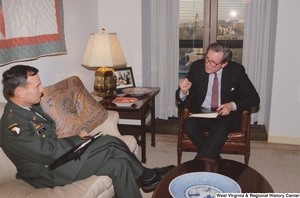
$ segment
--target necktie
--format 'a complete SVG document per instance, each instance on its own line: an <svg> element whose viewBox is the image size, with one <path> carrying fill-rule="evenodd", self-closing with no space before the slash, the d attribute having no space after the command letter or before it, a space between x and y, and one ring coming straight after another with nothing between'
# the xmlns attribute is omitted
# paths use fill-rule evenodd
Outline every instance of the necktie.
<svg viewBox="0 0 300 198"><path fill-rule="evenodd" d="M213 82L212 91L211 105L211 109L214 110L218 108L218 80L217 73L214 73L215 75Z"/></svg>

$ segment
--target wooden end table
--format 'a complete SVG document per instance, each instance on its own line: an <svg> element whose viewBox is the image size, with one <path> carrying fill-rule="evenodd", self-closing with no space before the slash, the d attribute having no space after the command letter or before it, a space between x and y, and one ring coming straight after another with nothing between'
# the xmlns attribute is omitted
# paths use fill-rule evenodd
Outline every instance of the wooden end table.
<svg viewBox="0 0 300 198"><path fill-rule="evenodd" d="M155 146L155 99L156 95L160 92L160 87L148 87L152 90L150 93L137 97L137 101L133 105L129 107L118 107L112 102L116 97L105 97L100 103L108 110L113 110L118 112L120 118L118 126L121 134L124 135L133 135L136 139L138 143L141 147L141 153L142 157L141 161L146 164L146 131L151 131L151 146ZM146 120L151 113L150 120L146 121ZM121 97L131 97L133 96L128 95L127 95ZM141 140L138 139L141 135Z"/></svg>
<svg viewBox="0 0 300 198"><path fill-rule="evenodd" d="M221 174L226 176L232 179L238 183L243 193L270 193L274 192L270 184L262 175L252 168L242 163L231 160L222 159L218 160L208 159L201 159L197 160L192 160L184 163L177 166L168 173L159 184L153 193L152 198L162 198L160 197L169 198L173 198L169 192L169 185L173 179L177 177L186 173L195 172L211 172Z"/></svg>

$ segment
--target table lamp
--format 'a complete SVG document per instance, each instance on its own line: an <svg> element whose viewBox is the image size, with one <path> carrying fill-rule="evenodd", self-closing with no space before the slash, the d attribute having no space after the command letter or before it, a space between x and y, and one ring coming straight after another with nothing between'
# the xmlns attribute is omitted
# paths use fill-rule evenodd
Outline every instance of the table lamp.
<svg viewBox="0 0 300 198"><path fill-rule="evenodd" d="M105 29L102 29L102 33L91 33L89 39L83 59L81 65L91 70L95 70L95 79L94 86L95 94L102 97L109 96L116 96L116 82L114 76L114 71L113 67L126 67L126 61L118 40L116 33L105 33Z"/></svg>

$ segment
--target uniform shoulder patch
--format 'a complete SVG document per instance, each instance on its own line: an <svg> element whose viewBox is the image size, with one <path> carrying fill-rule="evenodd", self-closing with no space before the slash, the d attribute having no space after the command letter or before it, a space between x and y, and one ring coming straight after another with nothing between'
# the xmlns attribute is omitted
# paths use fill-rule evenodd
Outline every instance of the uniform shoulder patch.
<svg viewBox="0 0 300 198"><path fill-rule="evenodd" d="M20 128L18 123L16 122L14 123L13 123L9 125L8 124L8 129L15 135L19 135L20 133Z"/></svg>

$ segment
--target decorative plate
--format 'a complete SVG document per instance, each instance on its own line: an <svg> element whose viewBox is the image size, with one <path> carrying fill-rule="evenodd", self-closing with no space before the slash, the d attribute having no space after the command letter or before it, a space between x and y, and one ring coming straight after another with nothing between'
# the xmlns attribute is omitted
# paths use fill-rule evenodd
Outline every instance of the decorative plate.
<svg viewBox="0 0 300 198"><path fill-rule="evenodd" d="M171 195L175 198L214 198L216 193L241 193L241 188L235 181L228 177L220 174L208 172L194 172L192 173L188 173L177 177L173 179L169 186L169 191Z"/></svg>
<svg viewBox="0 0 300 198"><path fill-rule="evenodd" d="M133 96L141 96L149 93L153 90L150 88L138 88L134 87L136 88L126 88L122 90L123 93Z"/></svg>
<svg viewBox="0 0 300 198"><path fill-rule="evenodd" d="M113 103L117 105L117 106L121 106L128 107L135 103L137 100L136 98L123 97L119 97L115 99L111 102Z"/></svg>

